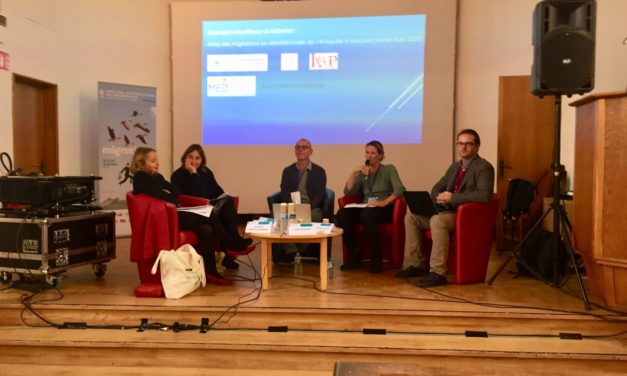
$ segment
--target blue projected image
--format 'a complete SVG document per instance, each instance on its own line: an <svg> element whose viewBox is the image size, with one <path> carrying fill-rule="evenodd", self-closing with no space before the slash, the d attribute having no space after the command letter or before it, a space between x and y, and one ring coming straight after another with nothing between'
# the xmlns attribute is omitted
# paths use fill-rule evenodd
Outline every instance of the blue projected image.
<svg viewBox="0 0 627 376"><path fill-rule="evenodd" d="M422 137L425 30L425 15L389 16L311 19L289 19L203 22L202 123L202 136L204 145L270 145L293 144L296 139L306 137L316 144L362 144L376 138L384 143L421 143Z"/></svg>

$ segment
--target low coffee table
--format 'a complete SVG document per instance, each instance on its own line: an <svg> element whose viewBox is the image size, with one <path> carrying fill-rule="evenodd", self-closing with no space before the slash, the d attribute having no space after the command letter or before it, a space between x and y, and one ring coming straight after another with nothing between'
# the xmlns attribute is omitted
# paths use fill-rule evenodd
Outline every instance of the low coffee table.
<svg viewBox="0 0 627 376"><path fill-rule="evenodd" d="M261 243L261 268L260 273L262 277L262 289L268 290L268 279L272 277L272 259L271 254L272 244L277 243L320 243L320 290L327 290L327 265L328 261L327 256L327 239L334 237L341 236L344 231L340 228L334 227L330 234L300 235L289 235L277 232L267 234L253 233L246 233L254 238L260 239Z"/></svg>

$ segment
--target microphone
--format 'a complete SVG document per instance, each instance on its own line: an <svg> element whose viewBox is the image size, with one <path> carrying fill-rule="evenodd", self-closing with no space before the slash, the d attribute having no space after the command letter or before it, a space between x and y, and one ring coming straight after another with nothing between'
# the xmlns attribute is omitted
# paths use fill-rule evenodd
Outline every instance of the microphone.
<svg viewBox="0 0 627 376"><path fill-rule="evenodd" d="M368 167L369 167L370 163L369 160L366 160L365 162L365 166ZM364 178L364 181L368 181L368 175L366 174Z"/></svg>

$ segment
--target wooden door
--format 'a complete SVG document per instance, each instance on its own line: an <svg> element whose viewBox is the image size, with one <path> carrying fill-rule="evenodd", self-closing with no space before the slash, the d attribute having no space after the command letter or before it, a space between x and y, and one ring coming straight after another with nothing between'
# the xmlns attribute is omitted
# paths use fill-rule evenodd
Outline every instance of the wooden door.
<svg viewBox="0 0 627 376"><path fill-rule="evenodd" d="M553 148L554 130L554 97L546 97L542 99L532 95L530 91L531 83L531 76L501 76L499 82L498 160L497 173L497 194L500 199L500 213L505 207L509 180L513 178L522 178L537 184L539 193L531 206L531 216L524 223L524 231L530 227L541 215L543 210L543 197L550 195L550 189L552 173L551 169ZM504 229L502 221L497 220L497 250L501 251L506 247L512 247L504 242L504 231L509 234L509 229Z"/></svg>
<svg viewBox="0 0 627 376"><path fill-rule="evenodd" d="M19 75L13 74L13 157L14 169L21 169L20 174L25 175L33 174L52 175L58 174L58 132L57 109L57 89L56 85Z"/></svg>

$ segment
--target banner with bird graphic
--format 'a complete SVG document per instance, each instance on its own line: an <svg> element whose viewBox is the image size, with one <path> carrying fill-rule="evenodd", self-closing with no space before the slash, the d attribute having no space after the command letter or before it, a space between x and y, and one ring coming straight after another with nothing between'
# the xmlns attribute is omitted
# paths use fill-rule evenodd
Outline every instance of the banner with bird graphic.
<svg viewBox="0 0 627 376"><path fill-rule="evenodd" d="M112 83L98 82L98 129L99 147L98 151L99 165L99 174L102 178L99 184L99 195L100 205L105 210L114 210L116 214L116 236L125 236L130 234L130 226L125 197L126 193L132 190L132 174L130 170L131 159L136 148L142 146L155 148L156 142L156 88L151 87Z"/></svg>

